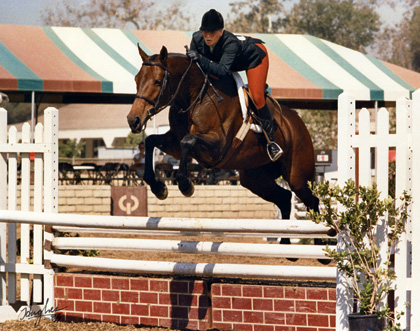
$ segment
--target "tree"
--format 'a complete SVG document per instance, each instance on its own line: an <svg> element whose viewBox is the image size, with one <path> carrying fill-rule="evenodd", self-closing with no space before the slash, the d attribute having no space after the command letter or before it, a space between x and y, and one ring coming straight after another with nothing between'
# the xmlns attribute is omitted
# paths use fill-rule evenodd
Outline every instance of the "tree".
<svg viewBox="0 0 420 331"><path fill-rule="evenodd" d="M279 0L245 0L243 1L237 1L230 4L232 13L235 13L233 17L229 14L226 19L226 29L234 31L247 33L251 32L258 33L266 33L279 32L281 29L284 16L284 9Z"/></svg>
<svg viewBox="0 0 420 331"><path fill-rule="evenodd" d="M412 17L409 23L408 31L409 47L411 58L412 69L420 72L420 5L414 8Z"/></svg>
<svg viewBox="0 0 420 331"><path fill-rule="evenodd" d="M299 114L307 127L312 139L313 143L315 149L337 149L337 134L338 130L337 115L337 111L319 110L299 110Z"/></svg>
<svg viewBox="0 0 420 331"><path fill-rule="evenodd" d="M46 25L57 26L92 27L123 28L146 29L186 29L190 23L190 16L186 11L179 0L163 6L154 0L91 0L87 6L74 6L73 0L63 0L63 4L58 3L45 12L43 16L43 20ZM159 10L156 8L164 8Z"/></svg>
<svg viewBox="0 0 420 331"><path fill-rule="evenodd" d="M375 33L379 31L380 23L379 15L376 12L374 7L364 2L355 2L351 0L301 0L299 3L295 4L286 19L285 33L303 33L325 39L353 49L361 51L373 41Z"/></svg>
<svg viewBox="0 0 420 331"><path fill-rule="evenodd" d="M81 143L77 143L76 139L69 139L65 140L60 140L59 143L59 157L62 158L67 158L80 157L83 148L83 144Z"/></svg>

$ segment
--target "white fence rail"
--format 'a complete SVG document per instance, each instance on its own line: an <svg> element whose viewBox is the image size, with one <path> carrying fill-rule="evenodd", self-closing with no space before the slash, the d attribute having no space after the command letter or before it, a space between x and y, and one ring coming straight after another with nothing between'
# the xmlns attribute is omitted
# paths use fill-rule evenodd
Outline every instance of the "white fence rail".
<svg viewBox="0 0 420 331"><path fill-rule="evenodd" d="M420 89L413 94L413 100L402 98L397 102L396 113L396 133L390 134L390 113L383 107L373 114L373 120L370 113L367 109L361 109L357 117L356 101L352 95L345 93L339 96L338 111L338 157L339 185L343 186L347 179L351 178L361 185L370 186L373 180L377 183L382 199L388 197L389 188L389 150L396 149L396 169L395 188L395 196L399 198L405 190L412 196L412 204L411 217L407 220L406 229L395 255L395 269L397 273L397 280L395 290L395 310L406 312L402 321L402 327L408 330L420 330L420 315L412 312L420 312L420 301L415 299L419 296L420 274L420 265L419 261L420 251L419 244L411 239L420 235L418 227L420 214ZM352 312L352 295L345 285L345 280L343 275L339 273L337 277L337 330L348 330L347 315ZM378 242L381 242L380 249L383 257L387 247L386 235L387 231L387 221L385 217L377 230ZM371 165L371 149L374 150L375 165L372 172ZM375 128L371 133L371 122L375 122ZM409 307L404 306L406 302L410 303ZM337 245L340 249L340 240Z"/></svg>

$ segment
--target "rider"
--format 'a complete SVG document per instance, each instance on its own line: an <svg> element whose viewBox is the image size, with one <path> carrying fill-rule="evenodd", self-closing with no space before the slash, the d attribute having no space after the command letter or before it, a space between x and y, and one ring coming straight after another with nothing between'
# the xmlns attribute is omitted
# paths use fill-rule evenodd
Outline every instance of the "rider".
<svg viewBox="0 0 420 331"><path fill-rule="evenodd" d="M188 57L199 63L204 71L219 77L227 75L232 71L246 71L250 93L257 109L257 115L266 134L267 142L267 151L270 158L274 163L283 153L281 147L275 142L273 117L265 101L265 89L269 63L267 51L261 40L250 37L238 37L224 29L224 21L222 16L218 11L211 9L203 15L200 30L194 33L190 45L190 49L187 53Z"/></svg>

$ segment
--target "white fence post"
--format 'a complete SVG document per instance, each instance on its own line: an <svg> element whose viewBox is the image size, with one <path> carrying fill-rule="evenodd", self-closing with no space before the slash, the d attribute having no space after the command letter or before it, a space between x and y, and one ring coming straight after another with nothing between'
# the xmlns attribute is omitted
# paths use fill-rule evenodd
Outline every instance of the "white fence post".
<svg viewBox="0 0 420 331"><path fill-rule="evenodd" d="M44 212L51 213L58 213L58 110L49 106L44 112L44 141L48 148L48 153L45 153L44 160ZM48 299L50 304L54 305L54 272L50 264L52 253L51 249L53 238L54 238L51 226L44 226L44 265L47 270L44 276L44 302Z"/></svg>
<svg viewBox="0 0 420 331"><path fill-rule="evenodd" d="M413 220L412 225L412 238L418 238L420 234L420 154L420 90L418 90L413 93L413 110L412 112L413 122L412 150L413 154L412 161L414 171L412 173L412 198L413 198L411 218ZM420 255L420 242L417 240L412 240L412 269L410 294L412 299L410 310L411 318L411 330L420 330L420 302L419 298L420 294L420 263L419 259Z"/></svg>
<svg viewBox="0 0 420 331"><path fill-rule="evenodd" d="M0 153L0 210L4 210L7 209L7 153ZM0 223L0 263L5 265L7 258L6 244L7 240L7 223ZM0 144L4 144L7 143L7 112L4 108L0 108ZM0 305L4 306L7 304L6 293L6 273L0 273Z"/></svg>
<svg viewBox="0 0 420 331"><path fill-rule="evenodd" d="M355 115L356 111L355 106L355 98L347 92L343 92L338 99L338 161L338 185L343 186L346 180L350 178L355 179L355 153L352 147L352 139L355 134ZM344 273L338 271L337 276L336 295L337 293L336 316L336 331L345 331L349 328L347 315L352 312L352 294L346 285L346 279ZM338 236L337 241L337 250L341 250L344 248L344 244Z"/></svg>
<svg viewBox="0 0 420 331"><path fill-rule="evenodd" d="M411 195L411 170L412 165L411 158L411 151L409 138L412 131L411 115L412 101L405 98L401 98L397 100L396 117L397 122L396 127L396 160L395 197L400 197L405 190ZM395 268L397 279L395 290L395 307L396 311L406 311L405 303L410 301L409 293L411 272L410 262L411 258L411 216L406 221L406 230L401 236L395 252ZM410 325L410 317L408 312L401 320L401 325L403 329ZM399 207L401 205L400 201L396 201Z"/></svg>

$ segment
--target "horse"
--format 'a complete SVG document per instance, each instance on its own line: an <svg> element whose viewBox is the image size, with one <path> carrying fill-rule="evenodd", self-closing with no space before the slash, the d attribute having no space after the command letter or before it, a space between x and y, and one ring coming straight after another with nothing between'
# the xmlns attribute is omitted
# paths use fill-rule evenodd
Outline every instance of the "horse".
<svg viewBox="0 0 420 331"><path fill-rule="evenodd" d="M145 162L144 179L158 199L165 199L168 194L166 185L155 178L153 167L153 152L155 147L179 160L179 168L176 175L178 186L183 195L189 197L194 193L194 185L188 177L187 163L194 159L205 168L215 168L239 171L240 184L261 198L278 206L284 219L290 219L292 193L278 185L276 181L281 175L288 183L290 188L305 205L309 209L318 210L319 200L312 193L308 185L308 181L313 181L315 172L313 143L308 130L296 111L279 104L271 97L267 97L267 103L274 117L276 128L275 135L276 141L282 148L284 152L281 158L274 162L270 160L265 149L266 141L264 135L250 130L240 144L235 143L235 136L241 128L243 121L236 84L232 77L221 78L205 75L198 64L183 54L169 53L164 45L159 54L147 55L138 44L138 50L143 63L135 78L137 92L127 119L132 132L139 133L145 129L148 120L164 109L169 106L169 116L170 130L164 134L148 136L145 141Z"/></svg>

